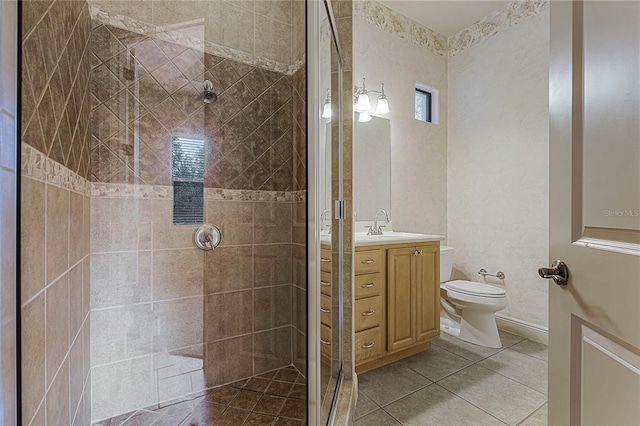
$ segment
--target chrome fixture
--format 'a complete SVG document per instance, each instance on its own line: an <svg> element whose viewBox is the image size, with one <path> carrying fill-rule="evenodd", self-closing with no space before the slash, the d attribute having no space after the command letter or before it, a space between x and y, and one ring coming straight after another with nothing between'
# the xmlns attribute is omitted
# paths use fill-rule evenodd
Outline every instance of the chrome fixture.
<svg viewBox="0 0 640 426"><path fill-rule="evenodd" d="M569 277L569 271L567 265L561 260L557 260L552 263L551 268L539 268L538 272L539 272L540 277L547 279L553 279L555 283L561 286L567 285Z"/></svg>
<svg viewBox="0 0 640 426"><path fill-rule="evenodd" d="M373 226L370 226L367 235L383 235L382 229L382 226L378 225L378 217L379 213L383 213L385 218L385 222L387 225L390 221L389 217L387 213L384 209L379 209L374 218L374 222Z"/></svg>
<svg viewBox="0 0 640 426"><path fill-rule="evenodd" d="M371 108L371 104L369 96L369 93L376 93L380 94L377 104L375 114L386 114L390 112L388 100L384 90L384 83L381 83L381 90L379 91L366 89L366 81L364 77L363 80L362 87L354 86L354 107L355 111L359 112L358 122L366 122L371 120L371 116L368 112Z"/></svg>
<svg viewBox="0 0 640 426"><path fill-rule="evenodd" d="M215 249L220 244L222 236L220 229L214 225L204 224L195 230L193 236L193 241L195 246L200 249L206 251L210 251Z"/></svg>
<svg viewBox="0 0 640 426"><path fill-rule="evenodd" d="M213 103L217 101L217 95L213 90L213 83L209 80L205 80L204 82L204 86L203 99L205 103L209 104Z"/></svg>
<svg viewBox="0 0 640 426"><path fill-rule="evenodd" d="M325 216L330 213L330 210L326 209L322 212L321 217L321 229L324 230L325 222ZM328 233L331 234L331 224L330 222Z"/></svg>
<svg viewBox="0 0 640 426"><path fill-rule="evenodd" d="M331 118L332 114L330 88L327 88L327 96L323 107L322 118Z"/></svg>
<svg viewBox="0 0 640 426"><path fill-rule="evenodd" d="M479 270L478 274L484 276L482 277L491 276L496 277L503 280L505 279L505 275L502 271L498 271L496 274L492 274L488 273L486 269L483 268Z"/></svg>

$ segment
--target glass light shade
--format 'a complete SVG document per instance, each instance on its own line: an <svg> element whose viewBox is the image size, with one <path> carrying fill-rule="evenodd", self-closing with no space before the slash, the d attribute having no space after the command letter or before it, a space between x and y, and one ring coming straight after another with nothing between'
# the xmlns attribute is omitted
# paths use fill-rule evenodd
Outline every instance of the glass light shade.
<svg viewBox="0 0 640 426"><path fill-rule="evenodd" d="M390 112L387 99L381 97L378 101L376 111L377 114L386 114Z"/></svg>
<svg viewBox="0 0 640 426"><path fill-rule="evenodd" d="M371 115L364 113L360 112L359 115L358 122L362 122L361 123L370 121L372 119Z"/></svg>
<svg viewBox="0 0 640 426"><path fill-rule="evenodd" d="M331 102L330 101L326 101L324 105L322 114L322 118L331 118L332 114Z"/></svg>
<svg viewBox="0 0 640 426"><path fill-rule="evenodd" d="M364 93L359 95L358 100L355 106L355 110L360 112L361 111L365 111L370 110L371 106L368 94Z"/></svg>

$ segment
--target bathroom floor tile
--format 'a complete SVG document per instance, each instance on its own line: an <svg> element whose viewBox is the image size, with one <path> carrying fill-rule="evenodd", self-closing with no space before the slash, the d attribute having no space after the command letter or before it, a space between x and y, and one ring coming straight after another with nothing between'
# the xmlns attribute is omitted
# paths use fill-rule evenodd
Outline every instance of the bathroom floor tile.
<svg viewBox="0 0 640 426"><path fill-rule="evenodd" d="M547 395L548 369L548 364L544 361L508 348L490 357L483 360L479 364L513 380L525 385L542 393Z"/></svg>
<svg viewBox="0 0 640 426"><path fill-rule="evenodd" d="M536 411L519 424L519 426L548 426L548 405L546 404Z"/></svg>
<svg viewBox="0 0 640 426"><path fill-rule="evenodd" d="M359 419L354 422L354 426L395 426L400 425L400 423L383 410L379 409L370 414L363 417Z"/></svg>
<svg viewBox="0 0 640 426"><path fill-rule="evenodd" d="M401 361L406 366L433 381L437 381L466 367L472 364L472 362L440 347L433 345L430 349L412 356Z"/></svg>
<svg viewBox="0 0 640 426"><path fill-rule="evenodd" d="M358 392L358 398L354 415L354 420L356 420L366 415L367 415L380 408L377 404L364 394L362 392Z"/></svg>
<svg viewBox="0 0 640 426"><path fill-rule="evenodd" d="M444 349L468 360L474 362L479 361L498 352L503 349L489 348L469 343L445 333L441 333L439 337L432 340L433 345Z"/></svg>
<svg viewBox="0 0 640 426"><path fill-rule="evenodd" d="M473 405L436 384L433 384L407 396L385 407L385 411L390 414L404 426L439 425L473 426L492 425L503 425L502 422Z"/></svg>
<svg viewBox="0 0 640 426"><path fill-rule="evenodd" d="M438 382L438 384L507 424L515 425L544 404L547 399L545 395L499 374L479 365L472 365Z"/></svg>
<svg viewBox="0 0 640 426"><path fill-rule="evenodd" d="M497 330L499 331L499 335L504 349L512 346L526 339L518 335L502 330Z"/></svg>
<svg viewBox="0 0 640 426"><path fill-rule="evenodd" d="M431 381L400 363L393 363L368 372L359 376L359 390L366 395L378 405L383 406L432 383Z"/></svg>
<svg viewBox="0 0 640 426"><path fill-rule="evenodd" d="M548 353L547 346L543 344L526 339L511 347L511 349L518 351L545 361L548 361Z"/></svg>

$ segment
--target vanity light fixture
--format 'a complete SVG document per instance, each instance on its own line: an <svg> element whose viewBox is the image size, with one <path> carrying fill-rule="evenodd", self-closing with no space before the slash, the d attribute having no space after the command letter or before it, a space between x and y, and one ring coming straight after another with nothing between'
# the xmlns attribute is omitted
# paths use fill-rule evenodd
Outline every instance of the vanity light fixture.
<svg viewBox="0 0 640 426"><path fill-rule="evenodd" d="M327 88L327 96L323 107L322 118L331 118L332 114L330 88Z"/></svg>
<svg viewBox="0 0 640 426"><path fill-rule="evenodd" d="M369 93L380 93L376 110L376 114L386 114L390 112L387 98L384 89L384 82L381 86L381 91L371 90L366 89L365 78L363 78L363 82L361 87L355 86L354 89L354 110L360 113L359 122L364 122L368 121L372 118L368 112L371 108Z"/></svg>

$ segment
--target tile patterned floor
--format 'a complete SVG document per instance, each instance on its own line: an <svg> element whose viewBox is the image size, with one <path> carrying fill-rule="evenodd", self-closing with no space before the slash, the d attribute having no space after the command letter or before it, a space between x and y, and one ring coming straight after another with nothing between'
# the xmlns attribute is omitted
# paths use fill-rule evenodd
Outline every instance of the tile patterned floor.
<svg viewBox="0 0 640 426"><path fill-rule="evenodd" d="M499 349L486 348L468 343L443 333L432 341L432 348L427 351L358 376L359 392L355 415L355 426L387 426L449 425L453 426L506 425L538 426L547 424L547 348L543 345L500 330L503 348Z"/></svg>
<svg viewBox="0 0 640 426"><path fill-rule="evenodd" d="M210 390L203 396L171 405L155 410L139 410L134 413L101 423L100 426L238 426L297 426L306 424L306 380L294 367L291 366Z"/></svg>

